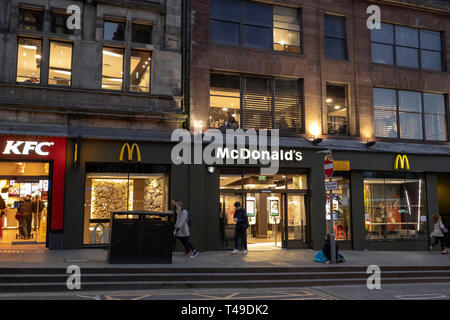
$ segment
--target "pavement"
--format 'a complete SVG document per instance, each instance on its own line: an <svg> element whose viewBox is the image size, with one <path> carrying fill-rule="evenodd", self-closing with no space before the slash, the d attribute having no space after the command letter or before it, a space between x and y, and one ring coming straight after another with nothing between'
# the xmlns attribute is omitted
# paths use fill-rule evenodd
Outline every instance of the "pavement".
<svg viewBox="0 0 450 320"><path fill-rule="evenodd" d="M313 262L313 258L316 250L305 249L295 250L280 249L266 250L260 249L250 250L248 255L234 254L229 251L218 251L200 252L196 258L185 257L182 252L174 252L172 264L134 265L123 265L117 264L111 265L107 263L107 250L101 249L89 249L52 251L42 248L38 250L16 250L11 252L0 250L0 267L9 267L20 268L31 267L35 268L66 267L73 264L83 267L101 268L108 267L165 267L169 268L184 267L215 267L219 268L228 267L323 267L331 265ZM358 251L344 250L339 252L344 255L346 262L335 266L367 266L371 265L388 266L450 266L450 259L448 254L444 255L437 251L430 253L422 251L409 252L397 251Z"/></svg>

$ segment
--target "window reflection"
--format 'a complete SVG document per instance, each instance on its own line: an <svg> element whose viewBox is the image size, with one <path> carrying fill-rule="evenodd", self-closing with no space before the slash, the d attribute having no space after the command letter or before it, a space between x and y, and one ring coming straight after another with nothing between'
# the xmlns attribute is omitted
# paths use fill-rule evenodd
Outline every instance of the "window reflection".
<svg viewBox="0 0 450 320"><path fill-rule="evenodd" d="M23 30L32 31L43 31L43 27L44 13L43 11L28 10L24 9L20 9L19 12L19 28Z"/></svg>
<svg viewBox="0 0 450 320"><path fill-rule="evenodd" d="M125 25L123 22L109 21L105 21L104 24L104 40L109 40L124 41L125 39L124 35Z"/></svg>
<svg viewBox="0 0 450 320"><path fill-rule="evenodd" d="M42 49L42 41L33 39L19 38L18 41L17 71L17 76L16 81L19 82L31 83L40 84L41 55Z"/></svg>
<svg viewBox="0 0 450 320"><path fill-rule="evenodd" d="M283 51L296 53L300 53L300 20L298 16L298 9L277 6L273 6L273 16L274 50L279 51Z"/></svg>

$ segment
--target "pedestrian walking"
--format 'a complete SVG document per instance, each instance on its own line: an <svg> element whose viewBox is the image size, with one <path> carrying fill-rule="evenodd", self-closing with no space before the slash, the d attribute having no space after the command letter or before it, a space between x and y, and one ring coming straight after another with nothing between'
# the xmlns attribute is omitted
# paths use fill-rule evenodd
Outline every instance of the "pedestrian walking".
<svg viewBox="0 0 450 320"><path fill-rule="evenodd" d="M436 214L431 217L433 218L432 219L434 224L434 229L432 233L431 232L430 237L434 237L434 241L433 242L429 247L429 252L431 253L433 247L440 242L441 250L441 254L445 254L449 253L445 250L444 245L445 234L448 233L448 229L446 228L442 222L440 214Z"/></svg>
<svg viewBox="0 0 450 320"><path fill-rule="evenodd" d="M23 239L27 239L31 238L31 231L32 217L33 211L32 204L32 200L30 195L28 195L22 199L24 200L20 202L19 206L18 211L21 215L22 231L21 235L25 238Z"/></svg>
<svg viewBox="0 0 450 320"><path fill-rule="evenodd" d="M182 201L176 199L171 201L175 207L175 211L177 217L173 234L175 238L174 241L174 247L176 239L180 240L185 248L185 255L191 253L190 257L193 258L198 255L198 251L194 247L190 241L189 218L189 212L185 209Z"/></svg>
<svg viewBox="0 0 450 320"><path fill-rule="evenodd" d="M236 222L235 231L235 236L234 238L235 242L235 246L232 252L233 254L238 253L242 245L243 249L242 254L246 255L248 253L247 246L247 228L249 227L249 223L246 211L241 205L240 202L235 202L234 207L235 205L234 221Z"/></svg>

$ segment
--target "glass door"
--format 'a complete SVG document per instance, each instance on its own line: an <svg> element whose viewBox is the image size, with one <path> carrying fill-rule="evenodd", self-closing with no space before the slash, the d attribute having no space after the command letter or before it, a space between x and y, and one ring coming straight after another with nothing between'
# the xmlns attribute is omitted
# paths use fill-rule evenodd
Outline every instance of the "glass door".
<svg viewBox="0 0 450 320"><path fill-rule="evenodd" d="M303 194L286 194L286 214L284 218L283 247L288 248L307 248L308 235L307 230L308 224L307 215L306 198L307 196Z"/></svg>
<svg viewBox="0 0 450 320"><path fill-rule="evenodd" d="M243 204L243 195L236 193L226 193L222 192L220 195L220 206L219 225L220 241L223 249L234 249L234 236L235 222L233 219L235 210L234 203L238 201Z"/></svg>

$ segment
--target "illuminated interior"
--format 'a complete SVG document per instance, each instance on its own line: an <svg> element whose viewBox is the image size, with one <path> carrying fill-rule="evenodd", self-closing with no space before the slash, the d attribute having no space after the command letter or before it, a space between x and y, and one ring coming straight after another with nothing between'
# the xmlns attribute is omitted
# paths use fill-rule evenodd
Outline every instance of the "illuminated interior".
<svg viewBox="0 0 450 320"><path fill-rule="evenodd" d="M151 63L151 56L150 52L132 50L131 53L130 78L130 90L136 92L150 92L150 85Z"/></svg>
<svg viewBox="0 0 450 320"><path fill-rule="evenodd" d="M50 44L50 52L49 75L49 84L59 85L66 86L70 86L71 84L72 55L72 43L67 43L51 41Z"/></svg>
<svg viewBox="0 0 450 320"><path fill-rule="evenodd" d="M273 9L273 21L274 29L273 27L274 50L277 51L282 51L296 53L300 53L300 21L298 15L298 10L296 9L284 7L274 6Z"/></svg>
<svg viewBox="0 0 450 320"><path fill-rule="evenodd" d="M18 41L18 47L17 70L17 75L16 82L34 83L39 84L40 82L40 74L42 53L42 41L33 39L19 38Z"/></svg>
<svg viewBox="0 0 450 320"><path fill-rule="evenodd" d="M237 127L239 127L240 119L240 80L238 75L231 75L211 74L210 99L210 127L215 128L223 127L235 121Z"/></svg>
<svg viewBox="0 0 450 320"><path fill-rule="evenodd" d="M328 134L333 134L346 135L348 128L348 109L346 93L346 85L335 85L327 84L327 96L326 100L327 110L327 116Z"/></svg>
<svg viewBox="0 0 450 320"><path fill-rule="evenodd" d="M102 88L110 90L122 90L123 86L123 75L124 49L111 48L103 47L103 55L102 78Z"/></svg>

